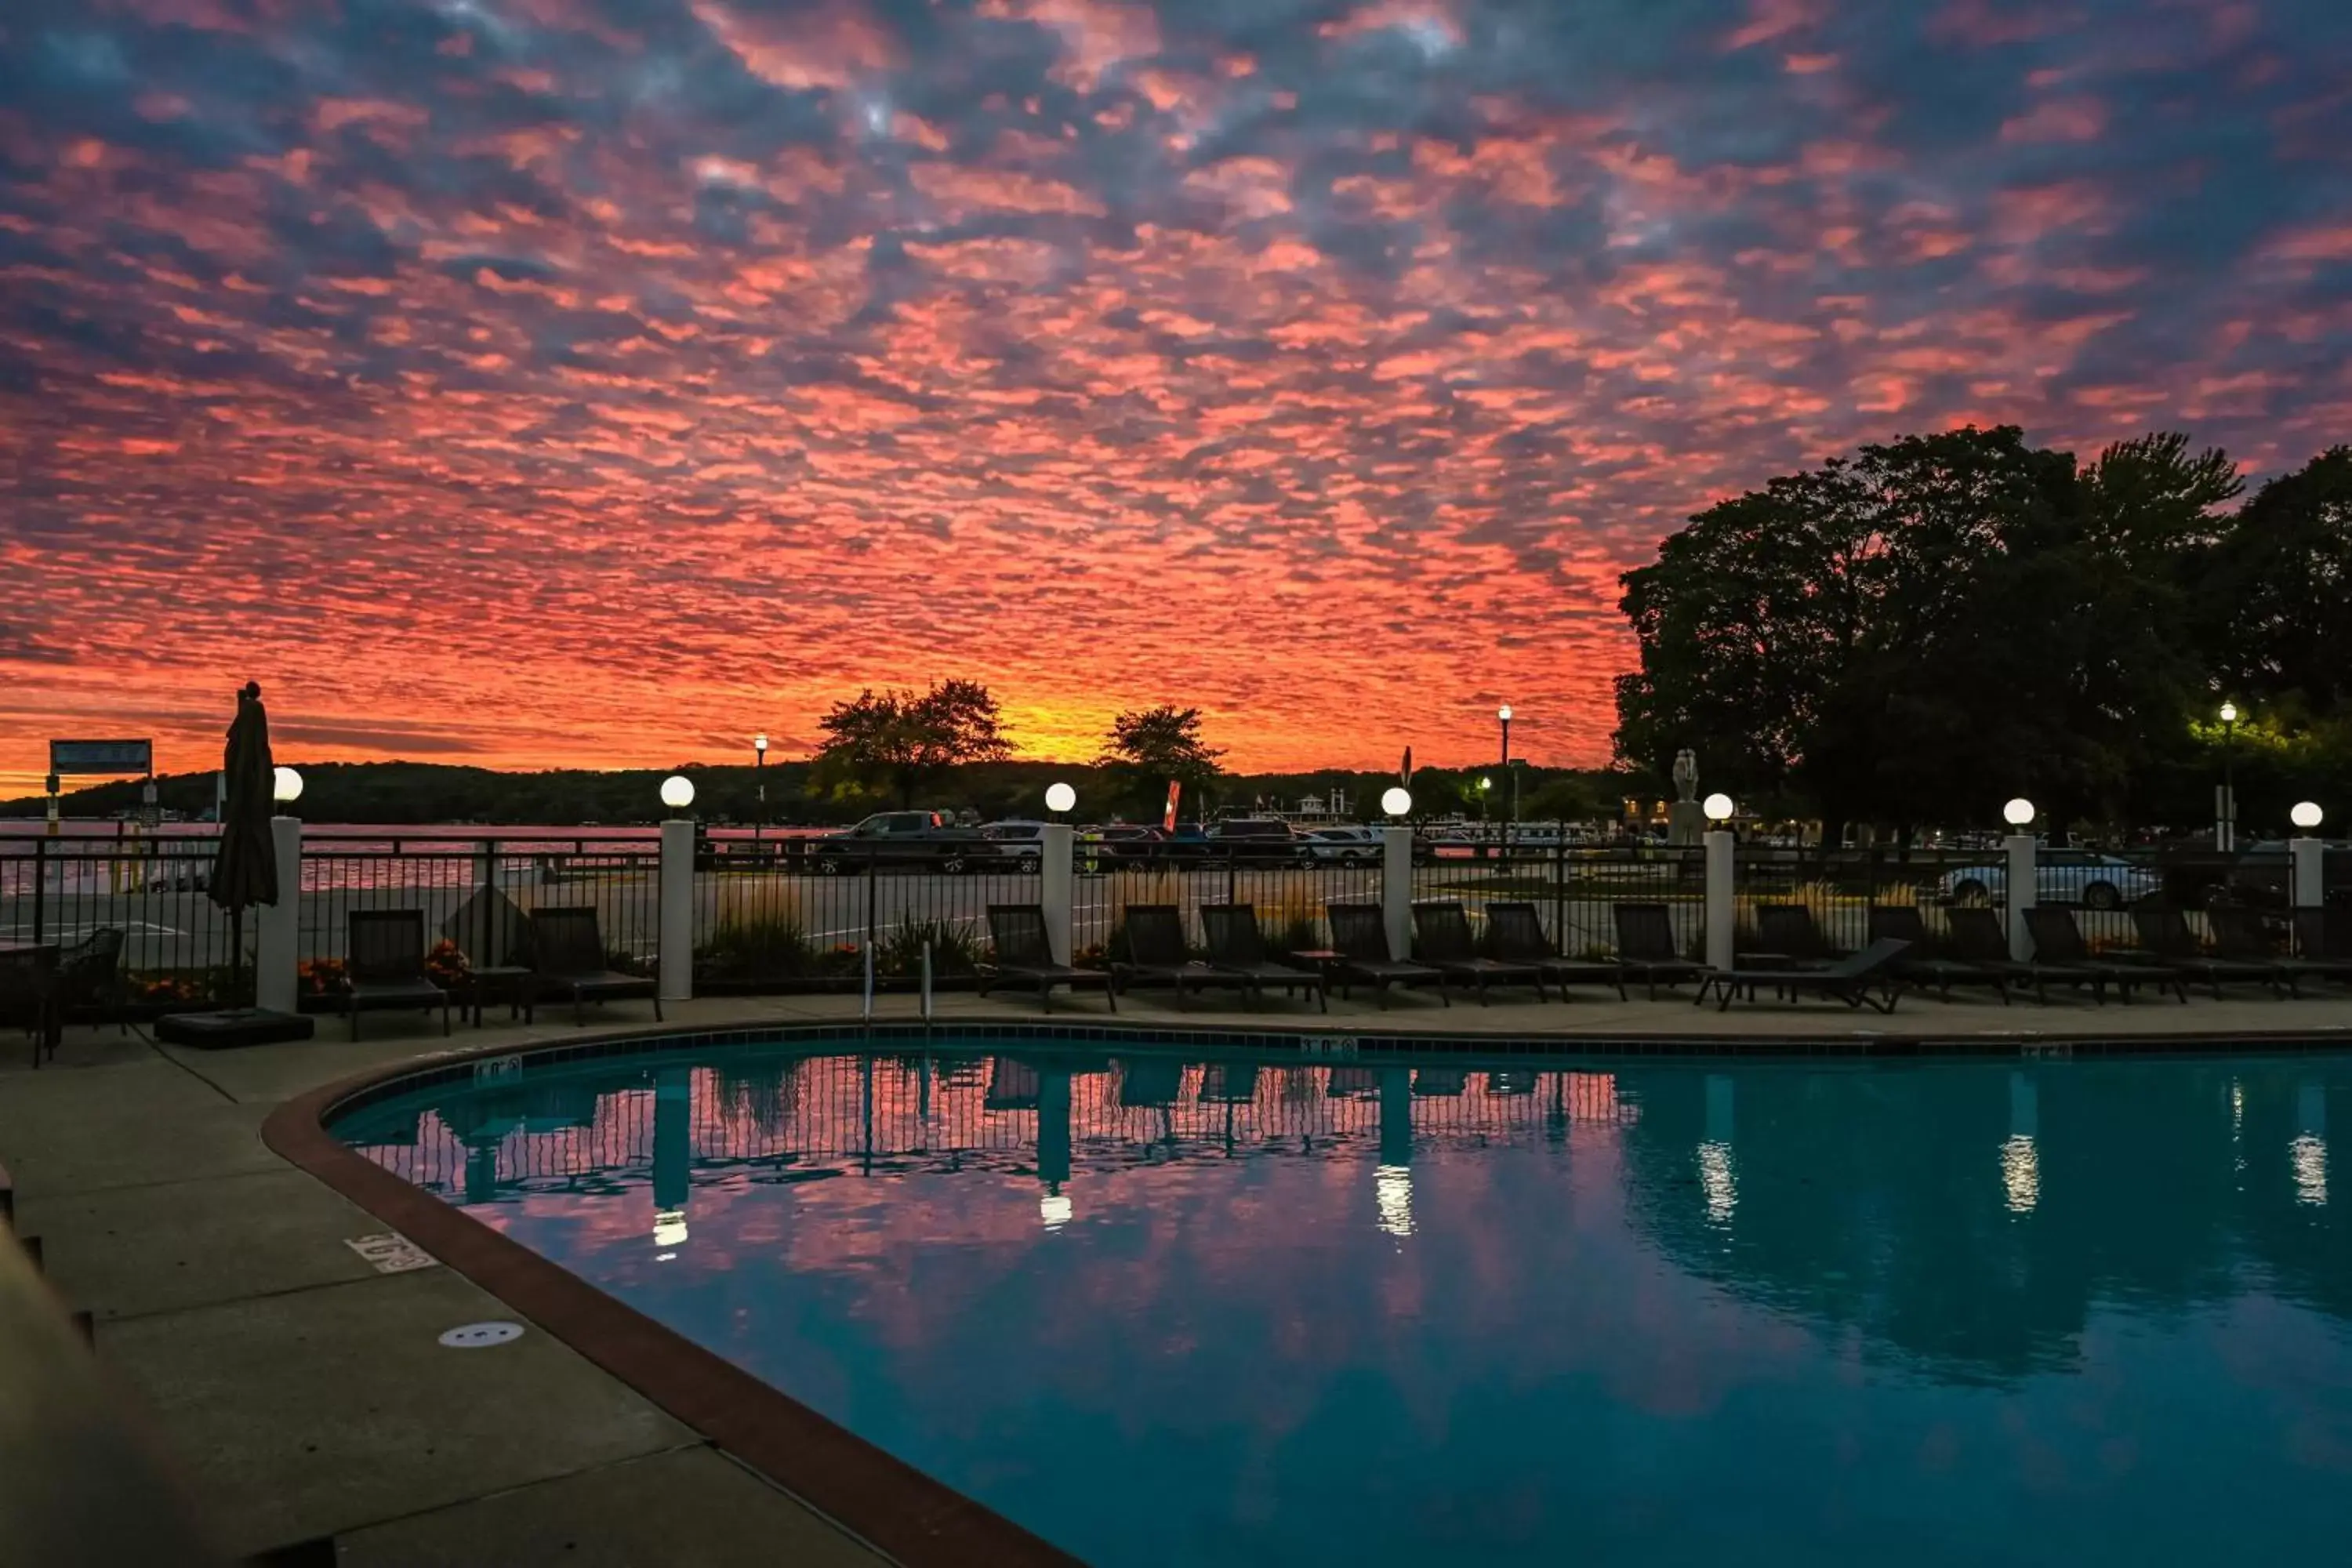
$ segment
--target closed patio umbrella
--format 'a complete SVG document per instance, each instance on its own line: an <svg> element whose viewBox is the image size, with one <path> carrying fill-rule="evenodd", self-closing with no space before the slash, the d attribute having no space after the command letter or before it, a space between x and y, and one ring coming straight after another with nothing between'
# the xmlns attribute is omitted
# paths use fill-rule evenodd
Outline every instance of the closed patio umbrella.
<svg viewBox="0 0 2352 1568"><path fill-rule="evenodd" d="M224 763L226 784L219 842L208 889L212 900L232 915L232 1000L242 997L242 917L247 907L276 904L280 894L270 820L274 805L274 764L268 739L267 719L257 682L249 682L238 694L236 715L228 731Z"/></svg>

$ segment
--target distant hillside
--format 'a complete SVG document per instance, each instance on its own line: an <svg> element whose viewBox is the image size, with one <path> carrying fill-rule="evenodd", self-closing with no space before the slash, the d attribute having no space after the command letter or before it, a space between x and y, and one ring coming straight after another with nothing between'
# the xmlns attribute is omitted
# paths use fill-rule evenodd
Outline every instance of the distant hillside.
<svg viewBox="0 0 2352 1568"><path fill-rule="evenodd" d="M662 816L656 788L670 770L499 772L481 768L422 763L309 763L291 757L306 785L296 814L316 822L401 825L479 822L495 825L653 823ZM1040 816L1046 784L1066 779L1079 790L1081 819L1156 820L1160 807L1155 793L1116 798L1107 780L1085 765L1015 761L960 767L918 795L916 805L979 811L984 816ZM1260 798L1287 810L1302 796L1339 788L1352 795L1356 816L1370 819L1394 775L1331 769L1316 773L1228 776L1210 790L1210 808L1246 811ZM1591 771L1521 768L1521 817L1612 817L1633 776ZM763 769L769 823L836 825L898 804L865 795L835 798L810 792L810 764L786 761ZM713 823L748 823L755 819L755 771L747 765L683 769L697 784L694 816ZM1413 791L1423 812L1479 811L1471 784L1483 772L1494 777L1491 808L1501 816L1507 789L1498 771L1428 769L1415 774ZM128 779L69 792L61 800L66 816L104 817L139 809L141 782ZM213 807L215 775L209 773L159 777L159 802L164 808L197 817ZM46 801L37 795L0 803L0 816L41 816ZM1182 815L1193 817L1201 803L1188 795Z"/></svg>

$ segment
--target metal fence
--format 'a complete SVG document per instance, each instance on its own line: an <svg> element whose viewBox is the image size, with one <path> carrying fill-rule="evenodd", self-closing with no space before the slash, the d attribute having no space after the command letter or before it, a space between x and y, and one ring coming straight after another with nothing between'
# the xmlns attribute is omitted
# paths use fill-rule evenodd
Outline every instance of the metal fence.
<svg viewBox="0 0 2352 1568"><path fill-rule="evenodd" d="M230 916L212 903L206 890L218 841L211 835L0 839L0 930L7 942L68 946L109 927L124 933L121 965L127 999L135 1006L157 1006L242 1000L232 989L236 942ZM249 912L242 928L247 962L243 989L248 993L255 919Z"/></svg>
<svg viewBox="0 0 2352 1568"><path fill-rule="evenodd" d="M1074 952L1094 959L1125 957L1120 928L1129 906L1172 905L1179 909L1188 941L1197 953L1205 951L1205 932L1199 910L1203 905L1229 903L1251 905L1268 947L1276 952L1304 952L1329 946L1327 906L1333 901L1376 900L1381 897L1381 874L1379 845L1334 847L1328 855L1312 856L1286 843L1269 847L1238 843L1199 846L1157 845L1109 855L1080 847L1073 901Z"/></svg>
<svg viewBox="0 0 2352 1568"><path fill-rule="evenodd" d="M1589 848L1559 844L1475 843L1417 837L1413 845L1412 894L1414 902L1459 901L1477 929L1490 902L1515 901L1534 903L1548 938L1557 950L1573 958L1613 954L1617 945L1615 905L1627 902L1664 903L1683 952L1697 951L1704 902L1704 853L1697 848L1621 847Z"/></svg>
<svg viewBox="0 0 2352 1568"><path fill-rule="evenodd" d="M608 962L624 972L650 973L658 937L658 840L653 837L463 840L439 837L411 839L313 830L305 836L297 928L301 992L306 995L331 994L341 987L351 914L360 910L415 910L423 914L429 945L446 942L477 967L512 963L521 956L521 918L541 908L586 906L594 909Z"/></svg>
<svg viewBox="0 0 2352 1568"><path fill-rule="evenodd" d="M695 972L697 989L855 988L862 984L869 951L877 981L905 981L919 973L923 949L930 946L934 980L951 984L969 978L990 950L986 914L990 904L1036 904L1042 900L1042 877L1008 856L999 863L975 861L953 875L935 863L903 860L881 845L834 845L823 862L804 854L776 854L746 845L705 846L698 852L694 919Z"/></svg>

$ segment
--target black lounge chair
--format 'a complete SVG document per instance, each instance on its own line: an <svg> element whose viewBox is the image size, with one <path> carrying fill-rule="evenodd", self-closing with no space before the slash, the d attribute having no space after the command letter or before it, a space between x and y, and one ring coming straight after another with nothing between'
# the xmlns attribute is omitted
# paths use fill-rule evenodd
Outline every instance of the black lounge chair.
<svg viewBox="0 0 2352 1568"><path fill-rule="evenodd" d="M2151 953L2126 963L2094 957L2068 908L2036 905L2024 910L2038 960L2046 955L2056 963L2098 974L2117 986L2119 999L2128 1003L2134 987L2153 982L2160 997L2168 986L2185 1005L2188 997L2180 975Z"/></svg>
<svg viewBox="0 0 2352 1568"><path fill-rule="evenodd" d="M2347 971L2352 971L2352 921L2347 921L2341 912L2322 908L2307 908L2293 910L2292 922L2298 961L2326 966L2339 982L2347 979Z"/></svg>
<svg viewBox="0 0 2352 1568"><path fill-rule="evenodd" d="M1568 984L1591 984L1613 987L1622 1000L1626 999L1623 968L1615 963L1571 959L1560 954L1546 938L1536 904L1524 901L1489 902L1486 907L1495 956L1512 961L1536 963L1541 974L1559 986L1562 1000L1566 1000Z"/></svg>
<svg viewBox="0 0 2352 1568"><path fill-rule="evenodd" d="M1123 919L1129 958L1110 964L1114 988L1122 992L1136 984L1167 984L1174 988L1178 1005L1181 1007L1188 984L1196 992L1212 984L1237 984L1234 977L1191 958L1185 942L1181 909L1171 904L1129 905Z"/></svg>
<svg viewBox="0 0 2352 1568"><path fill-rule="evenodd" d="M2268 985L2275 995L2293 983L2273 961L2253 962L2208 956L2179 908L2150 900L2133 905L2132 916L2145 949L2179 979L2195 980L2208 986L2218 1001L2223 983L2257 983Z"/></svg>
<svg viewBox="0 0 2352 1568"><path fill-rule="evenodd" d="M1618 940L1618 965L1628 979L1647 984L1651 1000L1655 1000L1659 984L1675 986L1686 980L1703 980L1711 973L1706 965L1687 959L1678 951L1667 906L1658 902L1620 902L1612 907Z"/></svg>
<svg viewBox="0 0 2352 1568"><path fill-rule="evenodd" d="M1873 906L1868 910L1868 933L1870 940L1893 939L1910 943L1909 949L1894 963L1894 973L1916 988L1934 987L1941 1000L1948 1001L1953 984L1990 984L1995 988L2005 1006L2010 1004L2009 977L2003 971L1936 954L1920 910L1915 906Z"/></svg>
<svg viewBox="0 0 2352 1568"><path fill-rule="evenodd" d="M1533 984L1540 1000L1548 999L1538 963L1479 956L1463 905L1456 900L1417 902L1412 907L1416 960L1435 967L1450 979L1475 986L1480 1005L1486 1005L1486 990L1491 984Z"/></svg>
<svg viewBox="0 0 2352 1568"><path fill-rule="evenodd" d="M1232 976L1244 986L1246 994L1261 999L1269 986L1280 986L1287 996L1301 987L1311 990L1320 1010L1328 1012L1322 975L1271 960L1252 904L1205 904L1200 910L1207 942L1209 965L1219 973Z"/></svg>
<svg viewBox="0 0 2352 1568"><path fill-rule="evenodd" d="M610 968L595 908L591 905L544 907L530 913L527 931L530 957L530 1002L526 1004L526 1019L533 1017L541 996L568 997L572 1004L575 1026L584 1023L584 1004L642 997L652 1001L656 1022L664 1017L656 983L652 977L630 975Z"/></svg>
<svg viewBox="0 0 2352 1568"><path fill-rule="evenodd" d="M55 1007L56 949L40 946L27 946L0 951L0 1022L25 1027L32 1041L32 1065L37 1069L46 1053L53 1060L59 1033Z"/></svg>
<svg viewBox="0 0 2352 1568"><path fill-rule="evenodd" d="M1053 958L1041 904L991 905L985 910L993 949L992 962L983 965L977 994L983 995L1002 984L1037 988L1042 1011L1049 1010L1052 987L1066 984L1074 992L1086 988L1100 988L1112 1013L1118 1011L1112 976L1108 972L1065 965Z"/></svg>
<svg viewBox="0 0 2352 1568"><path fill-rule="evenodd" d="M110 1020L126 1035L130 1029L124 984L120 963L126 935L120 927L100 927L80 942L60 950L55 974L54 1005L60 1022L72 1016L85 1016L100 1025Z"/></svg>
<svg viewBox="0 0 2352 1568"><path fill-rule="evenodd" d="M1760 968L1710 972L1701 984L1694 1005L1703 1004L1711 988L1719 994L1718 1011L1727 1009L1735 996L1744 989L1751 1000L1758 987L1768 984L1792 1001L1807 994L1843 1002L1852 1008L1866 1005L1884 1015L1894 1012L1904 984L1892 972L1892 965L1910 944L1895 939L1880 939L1853 954L1820 969Z"/></svg>
<svg viewBox="0 0 2352 1568"><path fill-rule="evenodd" d="M1754 967L1821 968L1843 956L1832 951L1820 931L1811 910L1802 904L1763 903L1757 906L1757 922L1759 949Z"/></svg>
<svg viewBox="0 0 2352 1568"><path fill-rule="evenodd" d="M345 1010L352 1040L359 1039L359 1016L364 1010L391 1008L429 1011L437 1006L442 1011L445 1037L450 1032L448 991L430 979L425 971L425 916L420 910L352 910L348 915Z"/></svg>
<svg viewBox="0 0 2352 1568"><path fill-rule="evenodd" d="M2226 960L2266 964L2286 980L2290 989L2299 995L2301 980L2311 979L2352 984L2352 958L2329 958L2321 955L2324 938L2315 937L2305 953L2290 956L2280 953L2273 942L2264 919L2258 911L2239 906L2225 906L2208 912L2218 956ZM2324 910L2294 910L2294 918L2298 922L2305 916L2324 916Z"/></svg>
<svg viewBox="0 0 2352 1568"><path fill-rule="evenodd" d="M1333 902L1326 905L1335 949L1343 956L1334 967L1342 983L1344 996L1349 983L1360 981L1374 986L1378 1004L1384 1008L1390 986L1436 984L1443 1005L1450 1006L1443 972L1420 963L1394 960L1389 945L1382 906L1376 902Z"/></svg>
<svg viewBox="0 0 2352 1568"><path fill-rule="evenodd" d="M1954 906L1946 910L1949 949L1958 960L1999 975L2012 984L2032 986L2038 1003L2047 1005L2046 987L2051 984L2092 987L2096 1003L2105 1005L2106 975L2098 969L2033 960L2018 960L2010 955L2008 938L1998 915L1990 908ZM2118 986L2118 995L2128 1000L2128 989Z"/></svg>

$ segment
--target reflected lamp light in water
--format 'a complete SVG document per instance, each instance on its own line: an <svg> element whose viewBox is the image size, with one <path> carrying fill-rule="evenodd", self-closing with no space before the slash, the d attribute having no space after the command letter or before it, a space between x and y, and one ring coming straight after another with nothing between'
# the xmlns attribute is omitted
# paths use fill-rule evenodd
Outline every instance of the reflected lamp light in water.
<svg viewBox="0 0 2352 1568"><path fill-rule="evenodd" d="M1391 1236L1402 1237L1413 1235L1412 1186L1410 1167L1398 1164L1382 1164L1376 1167L1374 1179L1377 1229Z"/></svg>

